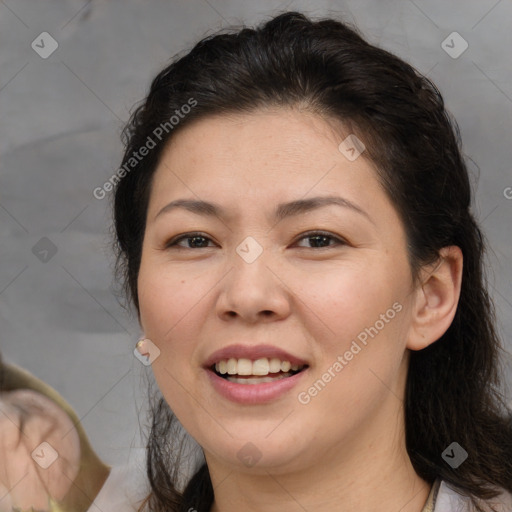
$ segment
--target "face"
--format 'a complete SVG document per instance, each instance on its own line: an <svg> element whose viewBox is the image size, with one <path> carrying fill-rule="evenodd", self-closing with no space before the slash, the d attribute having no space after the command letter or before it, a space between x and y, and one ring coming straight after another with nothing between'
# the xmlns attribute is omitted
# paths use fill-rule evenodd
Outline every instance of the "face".
<svg viewBox="0 0 512 512"><path fill-rule="evenodd" d="M141 326L146 336L161 352L151 365L160 389L179 420L205 451L207 459L241 471L282 471L302 469L341 455L350 456L361 443L378 443L396 429L407 369L407 342L413 299L404 228L364 153L354 160L354 152L339 144L348 136L315 114L279 109L242 115L209 117L181 129L169 144L155 173L149 203L138 283ZM211 203L216 207L201 203L169 204L181 200Z"/></svg>

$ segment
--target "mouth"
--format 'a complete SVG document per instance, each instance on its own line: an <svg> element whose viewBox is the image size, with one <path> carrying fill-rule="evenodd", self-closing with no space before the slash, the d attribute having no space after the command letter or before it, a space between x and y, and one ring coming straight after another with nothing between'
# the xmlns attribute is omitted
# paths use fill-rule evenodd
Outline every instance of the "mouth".
<svg viewBox="0 0 512 512"><path fill-rule="evenodd" d="M216 351L207 358L203 365L210 384L219 395L235 403L246 405L260 405L272 403L286 398L294 387L303 379L309 368L309 361L286 351L277 346L268 344L249 345L241 344L232 344Z"/></svg>
<svg viewBox="0 0 512 512"><path fill-rule="evenodd" d="M291 377L303 371L308 368L308 364L297 364L290 361L274 357L270 358L264 357L253 360L246 358L237 358L222 359L211 365L209 369L219 377L232 383L247 385L254 385L274 382Z"/></svg>

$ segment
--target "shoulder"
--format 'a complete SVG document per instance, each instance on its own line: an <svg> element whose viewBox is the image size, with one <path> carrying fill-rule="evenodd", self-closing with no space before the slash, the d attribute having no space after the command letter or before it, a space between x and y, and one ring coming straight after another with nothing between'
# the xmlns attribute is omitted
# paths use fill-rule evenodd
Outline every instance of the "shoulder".
<svg viewBox="0 0 512 512"><path fill-rule="evenodd" d="M444 481L441 480L438 491L433 512L473 512L474 508L469 497L464 495L462 491L458 491L456 487ZM492 499L484 501L480 500L478 502L482 509L491 512L512 512L512 494L506 490L499 488L500 494L496 497Z"/></svg>

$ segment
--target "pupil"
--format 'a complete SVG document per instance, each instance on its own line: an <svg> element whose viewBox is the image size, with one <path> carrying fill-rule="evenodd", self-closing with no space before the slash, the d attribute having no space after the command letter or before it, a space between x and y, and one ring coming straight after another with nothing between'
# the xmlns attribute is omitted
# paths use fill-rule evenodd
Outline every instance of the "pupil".
<svg viewBox="0 0 512 512"><path fill-rule="evenodd" d="M207 242L205 238L201 236L197 236L193 237L190 237L189 240L189 246L192 247L197 247L197 245L196 246L195 241L200 240L202 239L206 244L207 245ZM199 243L198 245L202 247L206 246L205 245L204 243L202 244Z"/></svg>
<svg viewBox="0 0 512 512"><path fill-rule="evenodd" d="M329 239L329 237L324 235L317 235L309 237L311 241L312 240L316 240L317 242L321 239L323 239L323 241L328 241ZM314 247L318 247L319 245L315 242L313 242L312 245Z"/></svg>

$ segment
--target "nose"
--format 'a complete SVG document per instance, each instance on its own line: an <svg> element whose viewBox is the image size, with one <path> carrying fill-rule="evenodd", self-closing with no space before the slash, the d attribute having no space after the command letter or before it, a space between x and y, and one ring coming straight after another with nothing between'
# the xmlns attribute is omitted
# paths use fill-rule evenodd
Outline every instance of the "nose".
<svg viewBox="0 0 512 512"><path fill-rule="evenodd" d="M275 259L269 257L270 251L264 250L253 262L248 262L235 251L231 258L232 267L220 284L221 288L216 307L218 316L224 320L239 318L249 323L255 323L263 321L273 321L284 318L290 314L290 289L284 278L279 271Z"/></svg>

